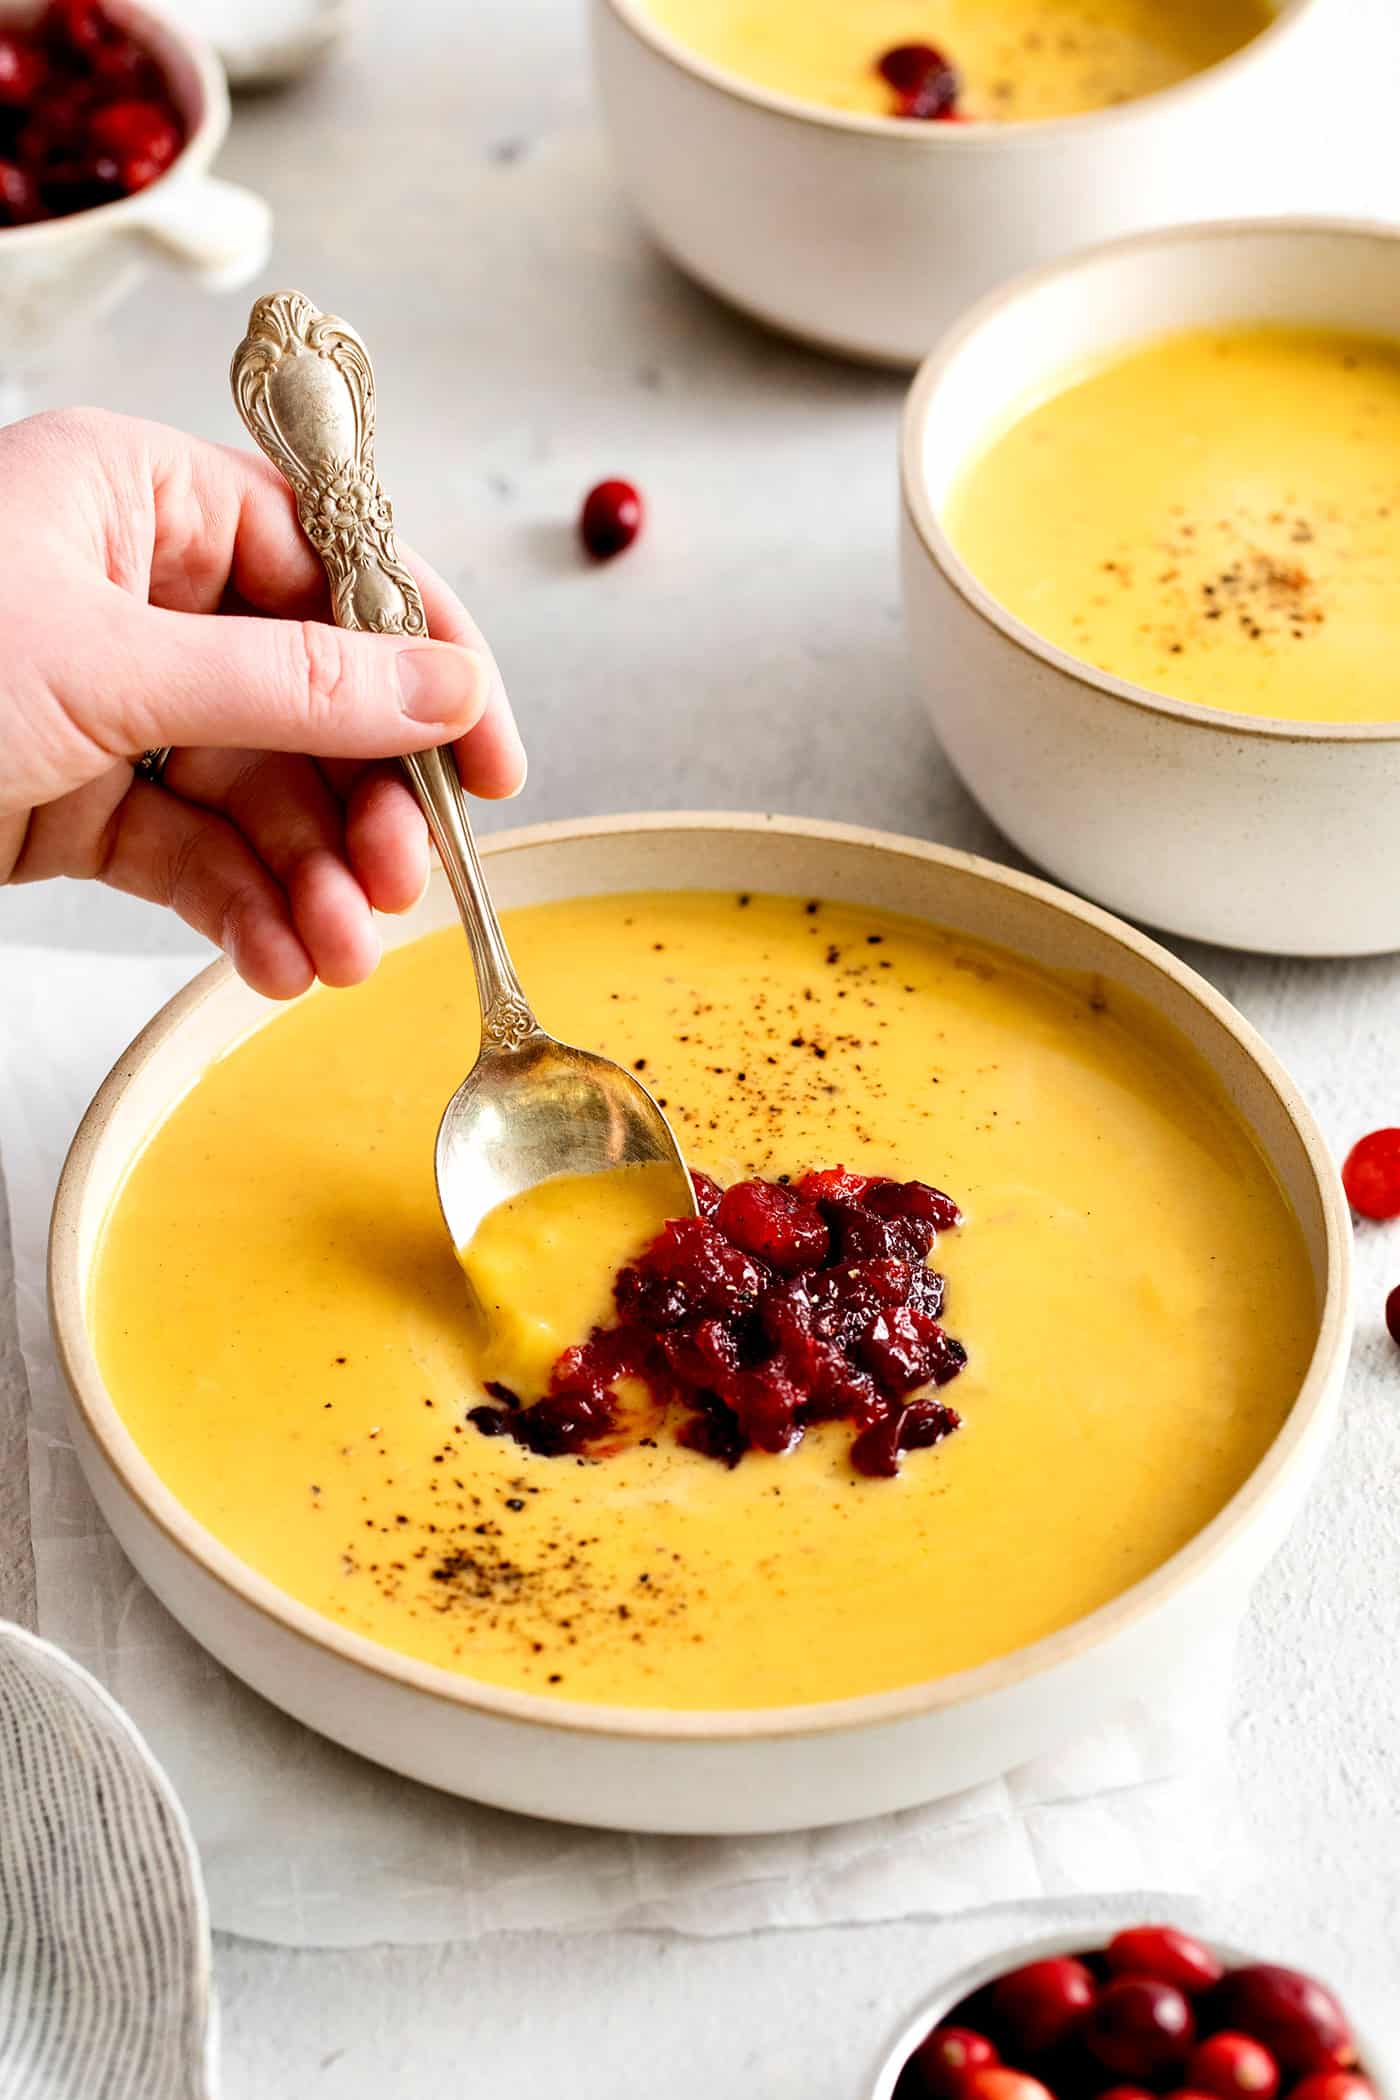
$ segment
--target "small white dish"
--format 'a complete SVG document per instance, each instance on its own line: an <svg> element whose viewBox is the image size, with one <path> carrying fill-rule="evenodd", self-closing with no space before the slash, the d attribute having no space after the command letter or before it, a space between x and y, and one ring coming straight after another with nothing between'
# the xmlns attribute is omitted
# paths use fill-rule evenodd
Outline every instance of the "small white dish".
<svg viewBox="0 0 1400 2100"><path fill-rule="evenodd" d="M1145 1921L1134 1916L1108 1928L1089 1926L1077 1933L1048 1936L983 1957L952 1976L903 2023L879 2059L874 2078L862 2100L893 2100L901 2071L923 2037L969 1995L1011 1969L1043 1959L1080 1953L1103 1944L1116 1931ZM1352 2020L1360 2060L1380 2100L1390 2100L1400 2090L1395 2077ZM1205 1938L1205 1942L1226 1966L1235 1967L1261 1961L1286 1960L1286 1956L1245 1952ZM1335 1990L1351 2019L1346 1993L1333 1985Z"/></svg>
<svg viewBox="0 0 1400 2100"><path fill-rule="evenodd" d="M934 726L949 758L993 820L1031 858L1073 889L1152 927L1241 949L1311 956L1358 955L1400 948L1400 723L1315 724L1220 712L1175 700L1081 662L1039 635L986 592L950 543L941 518L956 475L999 428L1010 406L1080 362L1178 328L1265 321L1400 333L1400 232L1364 223L1283 219L1175 228L1106 245L1025 277L984 300L931 354L910 393L901 437L903 593L915 671Z"/></svg>
<svg viewBox="0 0 1400 2100"><path fill-rule="evenodd" d="M218 52L231 86L236 89L260 89L284 85L299 77L326 58L350 26L354 0L173 0L166 0L182 24L208 41Z"/></svg>
<svg viewBox="0 0 1400 2100"><path fill-rule="evenodd" d="M591 0L596 73L603 111L622 179L658 244L691 276L755 318L838 354L908 368L969 303L1012 274L1093 241L1190 217L1222 217L1266 209L1297 150L1293 119L1306 126L1315 93L1314 66L1326 60L1323 0L1280 0L1276 22L1233 56L1168 90L1102 111L1022 124L915 123L839 111L772 92L697 55L651 20L645 0Z"/></svg>
<svg viewBox="0 0 1400 2100"><path fill-rule="evenodd" d="M151 1130L207 1065L272 1011L220 961L154 1018L103 1085L74 1140L56 1199L50 1250L50 1319L70 1394L74 1445L104 1517L151 1590L201 1644L262 1695L313 1728L373 1760L453 1793L539 1816L639 1831L738 1834L814 1827L898 1809L960 1791L1096 1728L1240 1621L1253 1583L1285 1535L1325 1449L1345 1369L1350 1333L1350 1221L1338 1176L1309 1111L1265 1045L1208 985L1142 936L1045 884L944 848L848 827L759 816L669 815L550 825L482 842L501 908L645 888L747 889L823 897L901 911L1004 946L1046 967L1107 978L1183 1033L1218 1075L1278 1176L1305 1236L1316 1288L1317 1336L1312 1362L1280 1435L1244 1487L1209 1526L1150 1577L1070 1628L976 1669L887 1692L823 1704L748 1711L651 1710L565 1702L496 1687L395 1653L308 1609L240 1560L190 1516L134 1441L107 1392L87 1327L87 1281L107 1207ZM453 902L441 874L414 912L383 927L390 946L455 921Z"/></svg>
<svg viewBox="0 0 1400 2100"><path fill-rule="evenodd" d="M110 15L142 43L161 65L187 127L187 143L164 175L136 194L76 214L0 230L0 376L12 381L44 371L67 339L88 327L125 297L157 254L172 260L213 290L233 289L255 277L267 260L271 242L271 210L255 193L208 173L228 130L230 112L225 74L211 47L154 8L127 0L109 0ZM0 21L29 19L34 9L0 0Z"/></svg>

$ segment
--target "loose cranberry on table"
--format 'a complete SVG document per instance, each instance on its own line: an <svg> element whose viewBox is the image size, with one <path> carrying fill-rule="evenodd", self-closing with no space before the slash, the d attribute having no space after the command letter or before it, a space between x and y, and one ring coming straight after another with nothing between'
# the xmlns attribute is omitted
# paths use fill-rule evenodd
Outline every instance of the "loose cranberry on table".
<svg viewBox="0 0 1400 2100"><path fill-rule="evenodd" d="M579 531L584 548L596 562L611 559L631 546L640 533L644 514L642 499L636 488L624 479L609 479L598 484L587 494L580 514Z"/></svg>
<svg viewBox="0 0 1400 2100"><path fill-rule="evenodd" d="M1275 2100L1281 2082L1278 2063L1263 2044L1246 2034L1224 2029L1198 2044L1187 2063L1184 2084L1195 2092L1216 2096L1216 2100Z"/></svg>
<svg viewBox="0 0 1400 2100"><path fill-rule="evenodd" d="M169 168L185 142L184 126L159 65L145 48L111 20L97 0L53 0L33 24L0 29L0 229L65 215L120 199L147 187Z"/></svg>
<svg viewBox="0 0 1400 2100"><path fill-rule="evenodd" d="M1189 1996L1205 1990L1218 1983L1224 1972L1224 1964L1199 1941L1173 1927L1152 1925L1126 1929L1114 1936L1105 1950L1105 1959L1111 1972L1148 1977L1171 1984Z"/></svg>
<svg viewBox="0 0 1400 2100"><path fill-rule="evenodd" d="M1335 1997L1324 1986L1299 1972L1275 1965L1257 1964L1228 1973L1211 1997L1210 2007L1213 2023L1245 2032L1269 2048L1284 2073L1292 2078L1352 2068L1358 2057L1348 2021Z"/></svg>
<svg viewBox="0 0 1400 2100"><path fill-rule="evenodd" d="M1195 2019L1189 2000L1176 1986L1147 1977L1119 1975L1110 1979L1101 1991L1082 2031L1091 2054L1108 2070L1124 2078L1152 2080L1173 2072L1184 2063L1195 2037Z"/></svg>
<svg viewBox="0 0 1400 2100"><path fill-rule="evenodd" d="M1094 1978L1081 1962L1063 1957L1040 1960L1013 1971L999 1979L992 1990L991 2003L999 2028L1004 2028L1015 2054L1022 2052L1034 2058L1059 2048L1077 2029L1097 1996Z"/></svg>
<svg viewBox="0 0 1400 2100"><path fill-rule="evenodd" d="M1345 1192L1353 1208L1369 1219L1383 1222L1400 1216L1400 1129L1388 1127L1372 1131L1353 1146L1343 1165L1342 1176Z"/></svg>

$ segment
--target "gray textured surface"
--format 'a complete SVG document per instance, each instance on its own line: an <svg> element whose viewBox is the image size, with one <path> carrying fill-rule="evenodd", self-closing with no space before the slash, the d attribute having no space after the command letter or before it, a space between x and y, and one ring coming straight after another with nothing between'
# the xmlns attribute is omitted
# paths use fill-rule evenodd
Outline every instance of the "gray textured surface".
<svg viewBox="0 0 1400 2100"><path fill-rule="evenodd" d="M295 283L360 326L380 362L383 471L404 531L459 585L497 642L533 753L527 799L488 823L624 807L761 806L875 822L997 852L997 843L933 750L909 693L892 568L897 381L826 364L750 329L684 284L639 239L614 193L588 112L578 0L400 0L367 13L355 46L296 94L242 105L224 171L265 183L280 216L270 283ZM947 1966L1044 1922L983 1917L964 1925L879 1927L704 1945L610 1934L585 1941L503 1938L468 1948L309 1955L226 1941L218 1947L229 2100L425 2100L447 2092L505 2100L614 2100L666 2090L670 2100L856 2100L879 2035ZM1261 1589L1242 1646L1235 1732L1248 1858L1222 1862L1210 1920L1240 1942L1321 1962L1378 2009L1394 2006L1400 1875L1394 1806L1400 1694L1395 1678L1397 1385L1375 1312L1390 1257L1376 1244L1366 1254L1362 1364L1320 1492ZM1400 965L1310 969L1197 956L1302 1069L1338 1142L1360 1114L1392 1116ZM45 397L95 400L235 440L222 375L246 305L166 281L155 308L127 310ZM1299 190L1320 208L1395 211L1400 187L1367 146L1364 94L1394 105L1397 45L1384 0L1332 0L1345 93L1319 93L1318 133L1299 154ZM181 929L124 900L65 886L0 894L0 937L131 950L195 945ZM0 1607L24 1616L29 1589L14 1426L21 1407L3 1254L0 1258ZM575 560L569 525L582 488L611 471L634 475L653 507L649 537L624 563L594 575Z"/></svg>

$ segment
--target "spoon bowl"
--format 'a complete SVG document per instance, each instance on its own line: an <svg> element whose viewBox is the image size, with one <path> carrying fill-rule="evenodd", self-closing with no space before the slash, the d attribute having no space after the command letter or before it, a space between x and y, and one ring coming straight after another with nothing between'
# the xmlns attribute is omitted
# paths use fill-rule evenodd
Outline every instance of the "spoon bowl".
<svg viewBox="0 0 1400 2100"><path fill-rule="evenodd" d="M476 1064L449 1103L440 1124L436 1148L437 1191L444 1218L456 1248L466 1249L488 1212L544 1180L652 1165L674 1168L675 1198L665 1208L675 1218L696 1213L694 1190L675 1138L654 1099L630 1073L607 1058L561 1043L537 1027L513 1048L485 1040Z"/></svg>
<svg viewBox="0 0 1400 2100"><path fill-rule="evenodd" d="M638 1079L607 1058L557 1041L540 1028L516 975L476 848L460 778L450 748L405 757L403 763L452 888L473 962L482 1018L479 1057L442 1116L435 1156L438 1197L455 1250L464 1251L489 1210L543 1181L647 1164L674 1168L674 1217L695 1215L695 1194L679 1146L660 1108ZM427 636L427 621L418 587L397 549L390 508L374 462L375 384L368 352L357 332L294 290L259 298L232 363L231 382L238 411L252 437L293 488L303 530L326 568L335 622L348 629Z"/></svg>

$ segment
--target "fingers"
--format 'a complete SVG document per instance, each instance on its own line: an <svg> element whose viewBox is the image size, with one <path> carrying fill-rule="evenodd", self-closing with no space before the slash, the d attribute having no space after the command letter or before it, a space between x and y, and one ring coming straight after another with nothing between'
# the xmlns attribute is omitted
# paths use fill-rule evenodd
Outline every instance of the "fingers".
<svg viewBox="0 0 1400 2100"><path fill-rule="evenodd" d="M288 900L247 842L222 818L155 787L137 781L119 804L101 874L104 881L133 895L174 909L186 922L226 952L248 984L270 998L287 999L306 991L314 978L311 960L293 925Z"/></svg>
<svg viewBox="0 0 1400 2100"><path fill-rule="evenodd" d="M66 636L49 681L63 713L111 757L166 744L308 752L315 756L379 759L421 750L462 735L478 722L492 692L494 674L483 657L450 643L346 632L320 622L174 613L140 606L114 588L94 604L92 619Z"/></svg>
<svg viewBox="0 0 1400 2100"><path fill-rule="evenodd" d="M175 751L165 773L167 790L227 817L252 848L286 895L292 924L321 982L337 986L359 983L372 972L381 950L365 885L346 863L346 828L342 806L311 759L293 755L189 749Z"/></svg>
<svg viewBox="0 0 1400 2100"><path fill-rule="evenodd" d="M376 769L360 778L350 789L345 818L345 844L351 867L376 911L398 914L411 908L421 896L428 880L430 864L427 828L407 783L389 772Z"/></svg>
<svg viewBox="0 0 1400 2100"><path fill-rule="evenodd" d="M215 612L230 588L246 605L287 620L328 620L329 602L322 567L301 530L290 490L272 464L252 453L189 439L157 425L143 425L157 509L150 593L152 604L182 612ZM469 792L496 799L518 793L525 781L526 757L500 674L482 636L458 598L429 565L405 553L423 595L430 633L440 641L457 643L482 658L487 681L471 723L443 724L443 736L459 737L458 761ZM343 756L389 755L424 746L425 741L388 745L379 753L345 749ZM327 756L340 749L323 742L303 747Z"/></svg>
<svg viewBox="0 0 1400 2100"><path fill-rule="evenodd" d="M420 586L431 633L447 641L455 641L479 654L486 667L487 681L482 710L477 722L457 743L457 757L463 783L470 793L495 800L516 796L524 787L527 769L526 754L500 672L482 635L455 595L427 564L414 557L411 563Z"/></svg>

